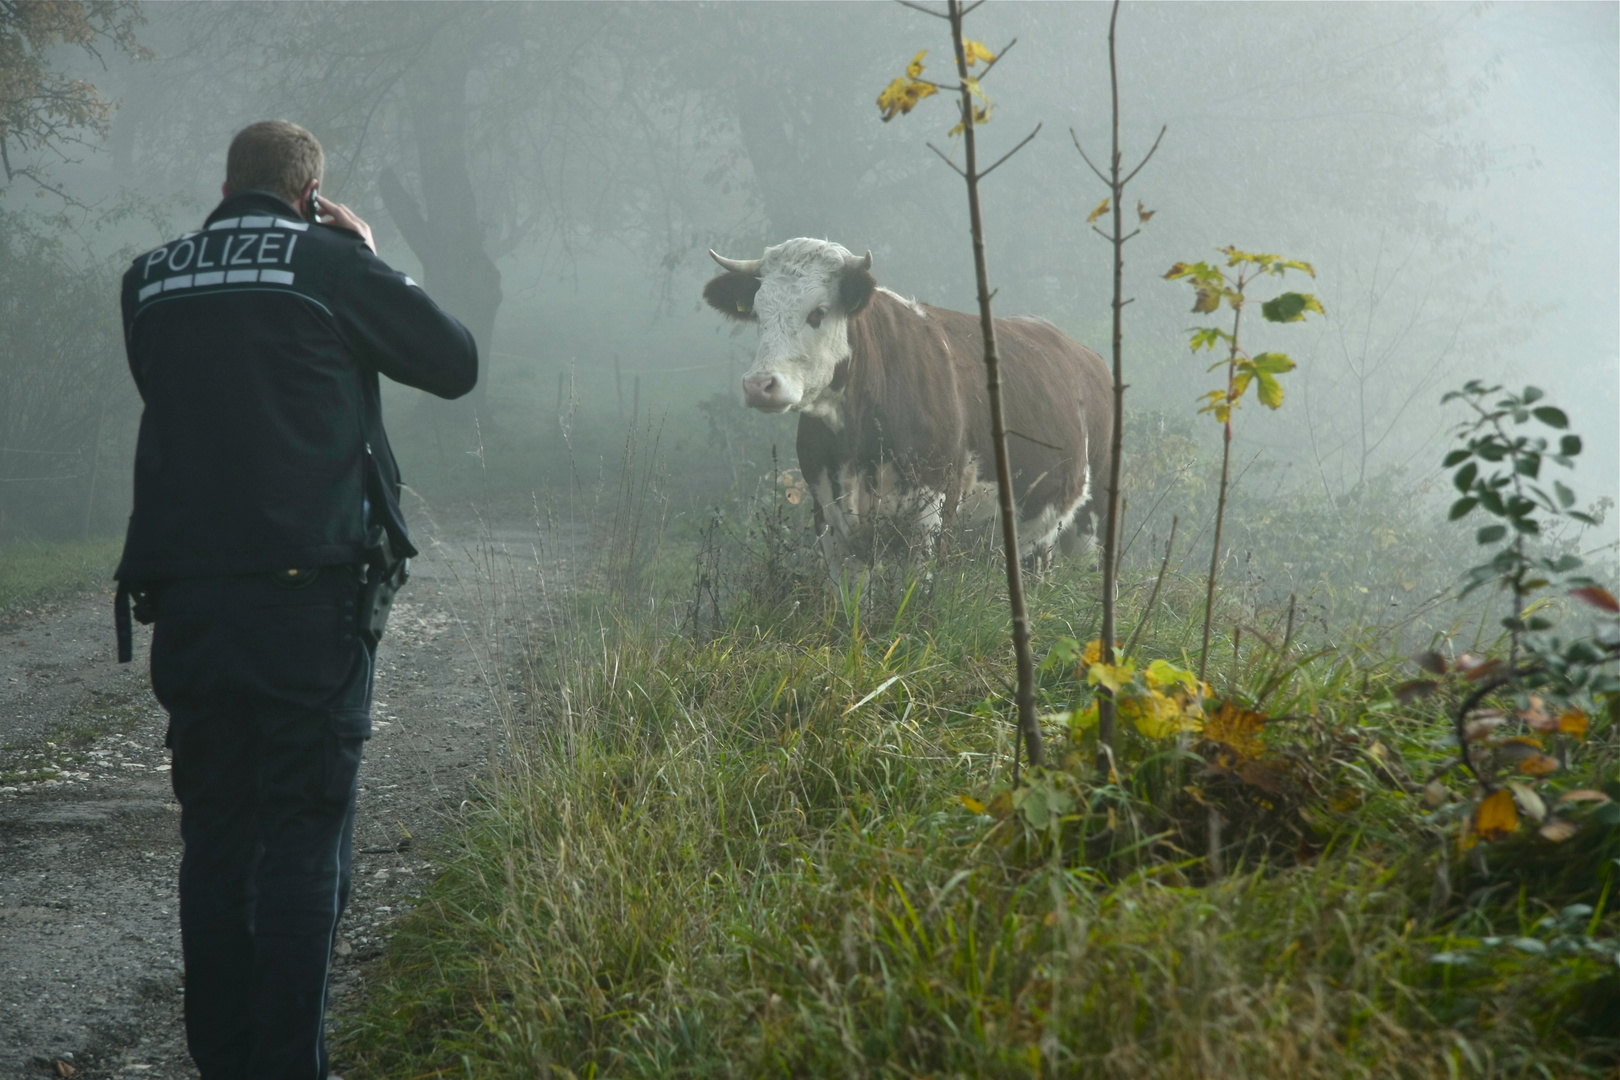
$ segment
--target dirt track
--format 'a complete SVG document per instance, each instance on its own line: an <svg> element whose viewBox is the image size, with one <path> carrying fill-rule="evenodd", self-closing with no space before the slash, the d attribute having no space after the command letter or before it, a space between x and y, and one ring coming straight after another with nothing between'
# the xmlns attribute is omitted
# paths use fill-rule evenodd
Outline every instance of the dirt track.
<svg viewBox="0 0 1620 1080"><path fill-rule="evenodd" d="M144 664L150 631L137 625L136 664L115 665L109 596L85 596L0 620L0 1078L55 1076L173 1080L197 1076L184 1049L176 885L179 851L177 807L169 787L164 715L151 697ZM465 543L429 547L417 528L423 549L379 653L373 735L360 776L355 890L340 929L332 998L337 1009L353 1005L363 991L365 964L380 955L391 923L434 872L423 852L445 828L498 741L501 729L476 658L482 642ZM513 529L514 548L527 552L526 533Z"/></svg>

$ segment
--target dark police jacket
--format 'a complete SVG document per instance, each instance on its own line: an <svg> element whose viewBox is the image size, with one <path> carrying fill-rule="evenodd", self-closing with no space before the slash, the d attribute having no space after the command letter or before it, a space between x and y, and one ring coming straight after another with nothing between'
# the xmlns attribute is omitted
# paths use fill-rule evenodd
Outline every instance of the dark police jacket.
<svg viewBox="0 0 1620 1080"><path fill-rule="evenodd" d="M133 510L116 579L129 583L361 562L366 544L366 502L374 521L387 526L396 548L413 555L398 506L399 472L382 425L378 374L448 399L464 395L476 382L476 346L470 334L409 279L377 258L354 231L307 223L284 200L260 190L226 197L201 229L138 257L123 279L122 308L129 365L145 405L136 450Z"/></svg>

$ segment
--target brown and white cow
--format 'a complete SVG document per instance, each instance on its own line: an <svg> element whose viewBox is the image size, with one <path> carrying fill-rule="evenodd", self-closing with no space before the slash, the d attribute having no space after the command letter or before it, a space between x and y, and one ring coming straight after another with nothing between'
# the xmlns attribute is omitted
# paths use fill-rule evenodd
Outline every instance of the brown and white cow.
<svg viewBox="0 0 1620 1080"><path fill-rule="evenodd" d="M757 322L759 339L755 361L742 380L747 404L764 412L798 412L797 453L801 470L813 497L817 528L832 568L851 555L869 559L896 544L926 546L951 519L992 519L997 504L981 332L977 316L916 303L878 286L870 271L871 254L858 258L838 244L802 237L768 248L759 260L732 260L709 252L726 271L704 287L707 303L732 319ZM1021 553L1045 559L1058 544L1067 552L1091 529L1095 493L1103 490L1112 426L1110 375L1097 354L1073 342L1045 319L1019 316L995 320Z"/></svg>

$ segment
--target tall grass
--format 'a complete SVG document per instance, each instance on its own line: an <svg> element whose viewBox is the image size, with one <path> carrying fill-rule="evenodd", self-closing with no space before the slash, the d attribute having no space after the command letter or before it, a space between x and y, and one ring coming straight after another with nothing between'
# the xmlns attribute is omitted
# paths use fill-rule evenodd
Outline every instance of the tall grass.
<svg viewBox="0 0 1620 1080"><path fill-rule="evenodd" d="M1618 920L1607 911L1620 842L1596 833L1552 862L1533 845L1462 857L1444 836L1446 809L1422 805L1423 783L1448 759L1445 718L1397 703L1400 658L1377 633L1284 642L1282 609L1230 598L1220 618L1250 630L1211 663L1218 686L1268 696L1264 769L1245 778L1177 745L1125 732L1117 783L1059 769L1038 779L1067 803L1048 818L995 805L1010 768L1012 666L994 558L969 546L935 565L879 569L860 582L829 583L772 478L751 510L744 499L672 530L655 482L631 483L629 471L600 498L575 484L563 510L589 505L636 535L603 536L543 511L532 561L482 558L470 568L508 740L436 882L401 929L369 1002L340 1042L350 1077L727 1076L1425 1077L1614 1075L1619 984L1608 953L1548 947L1559 904L1587 903L1591 940L1614 939ZM1038 580L1031 596L1038 642L1094 632L1095 573L1070 563ZM1179 658L1198 640L1199 582L1172 575L1160 591L1142 655ZM1043 673L1043 712L1067 709L1076 688L1062 670ZM1140 620L1151 574L1126 574L1123 627ZM1050 720L1053 758L1090 763L1089 749ZM1217 875L1204 829L1208 805L1219 805L1226 827ZM1447 964L1493 934L1540 942ZM1512 887L1534 872L1563 876L1531 892Z"/></svg>

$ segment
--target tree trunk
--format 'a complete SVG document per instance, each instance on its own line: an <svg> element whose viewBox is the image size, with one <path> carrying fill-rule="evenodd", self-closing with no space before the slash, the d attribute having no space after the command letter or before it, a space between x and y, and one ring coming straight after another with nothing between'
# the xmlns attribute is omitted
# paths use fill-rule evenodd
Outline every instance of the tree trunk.
<svg viewBox="0 0 1620 1080"><path fill-rule="evenodd" d="M965 147L965 177L968 193L970 220L993 446L995 450L999 502L1017 676L1016 700L1019 731L1032 767L1044 765L1043 739L1036 710L1035 680L1030 626L1022 580L1016 516L1000 389L999 363L989 284L980 201L975 122L962 37L963 0L949 0L949 14L959 77L962 83L960 107ZM1014 784L1018 776L1016 754L1014 760Z"/></svg>
<svg viewBox="0 0 1620 1080"><path fill-rule="evenodd" d="M479 382L469 400L473 412L487 425L487 384L496 315L503 298L501 272L484 247L485 228L479 221L465 138L471 122L467 114L466 87L471 61L464 49L411 75L405 90L417 149L422 203L418 203L390 167L379 176L379 194L410 248L423 265L424 287L444 309L461 321L473 335L479 350Z"/></svg>

